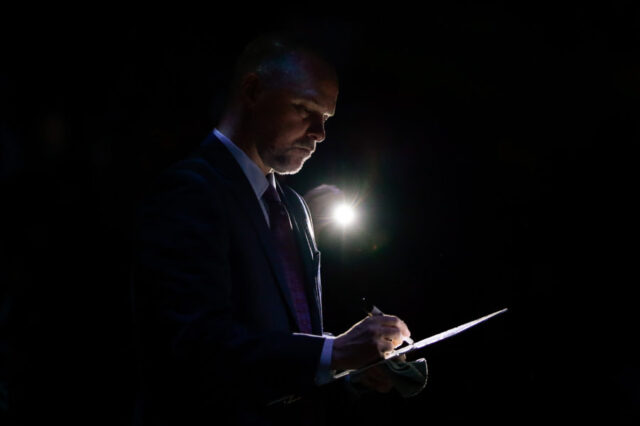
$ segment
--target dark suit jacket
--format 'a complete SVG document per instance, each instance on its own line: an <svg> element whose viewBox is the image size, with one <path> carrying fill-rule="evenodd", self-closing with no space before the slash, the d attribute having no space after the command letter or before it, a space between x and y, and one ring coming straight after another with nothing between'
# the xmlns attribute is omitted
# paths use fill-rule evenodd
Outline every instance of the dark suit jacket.
<svg viewBox="0 0 640 426"><path fill-rule="evenodd" d="M286 186L278 184L278 188L291 216L307 279L306 287L314 335L297 335L291 299L271 234L256 196L240 167L226 147L211 133L195 153L164 171L139 208L135 243L132 282L136 336L141 371L141 388L136 409L137 424L266 424L283 421L277 417L288 412L279 404L267 406L268 402L290 395L302 395L312 390L323 344L320 280L320 254L316 246L309 210L302 197Z"/></svg>

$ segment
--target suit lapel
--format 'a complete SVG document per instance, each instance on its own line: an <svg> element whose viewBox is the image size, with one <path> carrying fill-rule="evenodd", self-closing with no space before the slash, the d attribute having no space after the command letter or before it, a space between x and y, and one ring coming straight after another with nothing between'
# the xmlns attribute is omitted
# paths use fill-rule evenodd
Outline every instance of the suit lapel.
<svg viewBox="0 0 640 426"><path fill-rule="evenodd" d="M201 146L201 152L205 159L225 176L234 189L232 193L243 209L248 215L275 276L282 296L285 301L292 324L296 324L293 301L287 284L282 266L276 255L277 251L270 231L266 223L263 212L252 188L244 173L233 156L217 137L212 132Z"/></svg>
<svg viewBox="0 0 640 426"><path fill-rule="evenodd" d="M305 276L305 288L311 317L313 332L318 334L322 334L322 324L321 301L319 274L319 269L320 253L317 249L310 234L306 213L301 207L300 200L297 199L298 196L290 190L285 190L276 180L279 191L290 215L294 229L297 243L300 250Z"/></svg>

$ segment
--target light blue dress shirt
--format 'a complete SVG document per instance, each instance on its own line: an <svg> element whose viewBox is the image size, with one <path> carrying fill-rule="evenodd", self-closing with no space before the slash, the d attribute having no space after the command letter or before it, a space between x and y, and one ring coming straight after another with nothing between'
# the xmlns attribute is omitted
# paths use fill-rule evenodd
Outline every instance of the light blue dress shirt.
<svg viewBox="0 0 640 426"><path fill-rule="evenodd" d="M254 161L249 158L246 153L237 146L227 137L216 128L213 132L222 142L227 148L238 163L248 180L256 196L263 211L267 225L270 227L269 217L266 203L262 197L269 185L276 189L275 178L273 172L266 176ZM328 383L333 378L333 373L330 369L333 343L334 336L324 335L325 339L315 379L317 385Z"/></svg>

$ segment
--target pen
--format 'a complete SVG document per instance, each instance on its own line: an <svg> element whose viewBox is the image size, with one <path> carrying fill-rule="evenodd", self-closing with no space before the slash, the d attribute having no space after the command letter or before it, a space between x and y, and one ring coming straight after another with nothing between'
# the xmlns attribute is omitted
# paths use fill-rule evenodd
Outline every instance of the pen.
<svg viewBox="0 0 640 426"><path fill-rule="evenodd" d="M383 315L383 312L374 305L372 305L372 308L368 313L369 316L378 315ZM403 336L403 341L408 344L410 345L414 343L414 341L409 337L407 337Z"/></svg>

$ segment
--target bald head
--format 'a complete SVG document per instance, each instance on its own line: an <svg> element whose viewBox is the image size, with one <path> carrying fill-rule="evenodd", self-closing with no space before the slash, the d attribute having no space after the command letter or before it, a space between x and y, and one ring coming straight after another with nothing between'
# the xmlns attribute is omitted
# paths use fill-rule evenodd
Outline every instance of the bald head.
<svg viewBox="0 0 640 426"><path fill-rule="evenodd" d="M231 84L231 97L236 98L246 76L251 74L256 75L264 85L270 87L286 85L306 77L312 72L314 76L326 80L331 80L337 83L337 74L334 67L324 57L317 48L313 47L308 41L302 41L300 37L290 34L282 33L261 35L249 43L245 48L236 63Z"/></svg>

